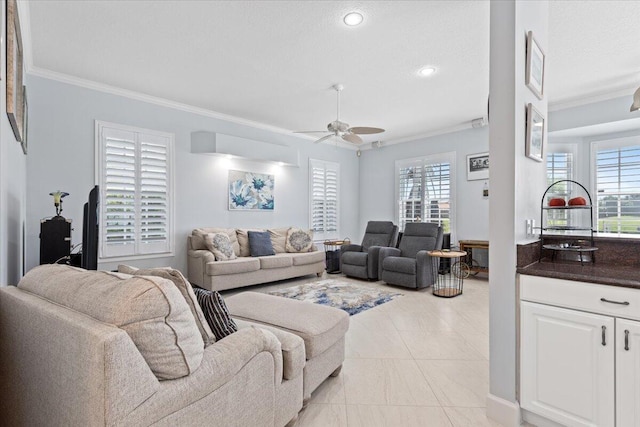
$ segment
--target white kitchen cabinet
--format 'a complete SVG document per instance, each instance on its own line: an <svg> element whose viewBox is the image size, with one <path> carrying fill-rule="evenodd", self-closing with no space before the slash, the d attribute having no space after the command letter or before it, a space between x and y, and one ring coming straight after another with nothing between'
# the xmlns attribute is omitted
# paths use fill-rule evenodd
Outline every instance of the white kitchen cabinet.
<svg viewBox="0 0 640 427"><path fill-rule="evenodd" d="M528 412L566 426L617 427L640 427L640 290L636 289L525 275L520 275L520 406Z"/></svg>
<svg viewBox="0 0 640 427"><path fill-rule="evenodd" d="M615 323L612 317L561 308L530 302L521 302L521 406L525 409L567 426L585 426L615 427L614 377L614 363Z"/></svg>
<svg viewBox="0 0 640 427"><path fill-rule="evenodd" d="M617 410L617 427L640 427L640 322L623 319L616 319L616 388Z"/></svg>

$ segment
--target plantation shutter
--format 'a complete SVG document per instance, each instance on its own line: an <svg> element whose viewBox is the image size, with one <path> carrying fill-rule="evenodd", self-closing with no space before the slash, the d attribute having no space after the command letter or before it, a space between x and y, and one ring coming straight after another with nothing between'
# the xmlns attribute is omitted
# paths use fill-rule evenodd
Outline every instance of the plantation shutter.
<svg viewBox="0 0 640 427"><path fill-rule="evenodd" d="M553 152L547 154L547 183L550 185L560 180L573 179L573 172L574 168L573 161L573 153L567 152Z"/></svg>
<svg viewBox="0 0 640 427"><path fill-rule="evenodd" d="M449 232L449 222L451 206L451 164L447 162L439 162L435 163L426 163L424 167L425 173L425 205L426 210L424 216L426 222L434 223L443 226L444 232Z"/></svg>
<svg viewBox="0 0 640 427"><path fill-rule="evenodd" d="M416 222L424 222L435 223L442 226L444 233L453 233L452 222L454 215L454 179L455 153L444 153L426 157L410 159L396 161L396 178L397 202L396 213L400 231L404 231L406 224Z"/></svg>
<svg viewBox="0 0 640 427"><path fill-rule="evenodd" d="M602 148L596 150L595 166L596 172L597 213L597 232L625 234L640 234L640 145L636 141L636 145L628 145L620 147Z"/></svg>
<svg viewBox="0 0 640 427"><path fill-rule="evenodd" d="M325 172L324 168L318 165L311 165L311 227L315 233L324 232L325 226L325 199L324 192Z"/></svg>
<svg viewBox="0 0 640 427"><path fill-rule="evenodd" d="M169 250L167 245L169 240L168 219L169 175L168 146L166 138L141 134L140 149L140 183L139 187L140 207L140 253L155 253Z"/></svg>
<svg viewBox="0 0 640 427"><path fill-rule="evenodd" d="M168 135L156 135L133 130L117 128L98 123L99 163L99 184L101 189L100 254L101 258L167 253L171 251L170 202L171 195L170 174L172 137Z"/></svg>
<svg viewBox="0 0 640 427"><path fill-rule="evenodd" d="M338 228L338 176L337 167L332 168L330 167L325 169L325 195L326 205L325 212L324 231L329 234L337 234Z"/></svg>
<svg viewBox="0 0 640 427"><path fill-rule="evenodd" d="M398 208L399 224L400 230L404 230L406 224L413 222L422 222L423 214L422 210L423 202L423 196L422 189L424 185L423 161L419 160L411 160L400 165L398 171Z"/></svg>
<svg viewBox="0 0 640 427"><path fill-rule="evenodd" d="M114 129L104 129L103 135L104 141L103 146L105 151L104 160L104 168L105 174L101 188L103 192L103 203L99 204L103 207L103 220L101 224L104 251L106 256L133 254L135 250L136 236L136 203L135 199L136 191L136 135L131 132L126 132Z"/></svg>
<svg viewBox="0 0 640 427"><path fill-rule="evenodd" d="M335 238L339 235L339 164L337 163L310 159L310 227L314 232L316 237L320 239Z"/></svg>

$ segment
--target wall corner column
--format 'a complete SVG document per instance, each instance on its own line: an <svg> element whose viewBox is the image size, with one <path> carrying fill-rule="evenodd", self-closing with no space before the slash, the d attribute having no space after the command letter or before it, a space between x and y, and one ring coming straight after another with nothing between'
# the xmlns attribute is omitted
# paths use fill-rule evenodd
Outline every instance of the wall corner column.
<svg viewBox="0 0 640 427"><path fill-rule="evenodd" d="M525 84L526 52L526 34L532 30L538 44L547 55L548 11L548 1L490 1L490 121L489 140L491 168L490 173L490 192L489 223L490 247L489 281L490 293L490 389L487 401L487 416L506 426L518 426L520 422L520 407L518 401L518 310L516 272L516 245L526 239L525 220L539 217L539 201L545 189L545 164L525 157L526 107L529 102L546 117L547 113L547 94L540 100Z"/></svg>

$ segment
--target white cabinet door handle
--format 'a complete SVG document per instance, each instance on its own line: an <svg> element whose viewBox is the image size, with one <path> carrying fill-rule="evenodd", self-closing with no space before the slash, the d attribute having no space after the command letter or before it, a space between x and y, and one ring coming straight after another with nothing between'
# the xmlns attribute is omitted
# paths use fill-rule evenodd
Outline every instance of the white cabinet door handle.
<svg viewBox="0 0 640 427"><path fill-rule="evenodd" d="M606 346L606 326L602 326L602 346Z"/></svg>

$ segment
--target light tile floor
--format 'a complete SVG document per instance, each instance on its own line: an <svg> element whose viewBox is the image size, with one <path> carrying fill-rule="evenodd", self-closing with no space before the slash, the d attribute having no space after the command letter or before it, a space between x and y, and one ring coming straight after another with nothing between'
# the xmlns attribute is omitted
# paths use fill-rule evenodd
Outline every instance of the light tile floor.
<svg viewBox="0 0 640 427"><path fill-rule="evenodd" d="M489 303L488 280L481 278L465 279L463 295L451 299L439 298L432 295L431 288L419 291L389 286L381 282L370 282L352 279L339 275L326 275L322 278L332 278L397 292L404 294L390 302L351 317L349 330L346 337L346 358L341 374L335 378L329 378L314 392L307 408L300 413L296 427L393 427L423 427L500 426L485 416L485 404L489 383L489 326L488 309ZM223 293L227 295L248 290L262 292L320 280L314 276L242 289Z"/></svg>

